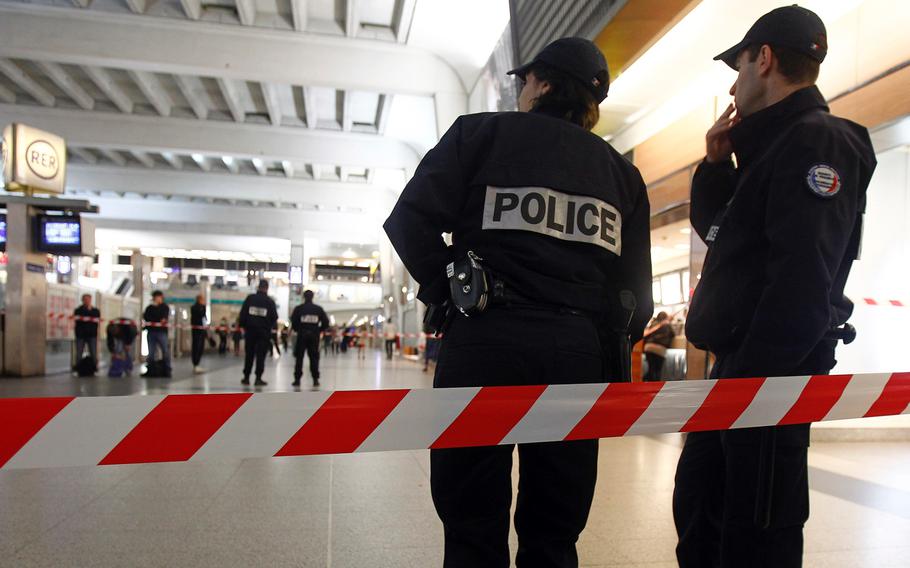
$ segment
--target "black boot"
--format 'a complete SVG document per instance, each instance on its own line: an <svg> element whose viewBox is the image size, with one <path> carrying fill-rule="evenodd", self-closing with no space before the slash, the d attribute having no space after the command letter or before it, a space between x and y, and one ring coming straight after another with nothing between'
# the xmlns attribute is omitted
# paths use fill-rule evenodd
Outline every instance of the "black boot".
<svg viewBox="0 0 910 568"><path fill-rule="evenodd" d="M249 378L248 376L244 376L241 382L244 385L249 385L250 383Z"/></svg>

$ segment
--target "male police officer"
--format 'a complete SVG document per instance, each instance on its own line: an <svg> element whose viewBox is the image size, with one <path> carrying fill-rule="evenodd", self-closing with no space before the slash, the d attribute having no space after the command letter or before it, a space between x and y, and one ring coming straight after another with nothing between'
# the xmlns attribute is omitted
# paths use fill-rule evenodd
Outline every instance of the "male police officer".
<svg viewBox="0 0 910 568"><path fill-rule="evenodd" d="M795 5L774 10L758 20L739 43L716 57L740 73L730 92L735 98L735 113L732 104L707 134L707 155L693 178L690 222L709 248L701 279L691 303L686 329L689 341L718 355L711 376L721 378L826 374L835 364L834 353L839 330L853 309L842 293L853 260L857 255L867 187L876 163L866 128L831 115L815 82L827 49L825 26L816 14ZM808 517L807 453L809 425L689 433L678 466L673 510L679 539L677 555L681 567L800 567L804 524Z"/></svg>
<svg viewBox="0 0 910 568"><path fill-rule="evenodd" d="M418 298L429 304L443 304L453 294L483 289L484 276L452 267L452 281L446 277L450 263L481 263L490 271L489 307L470 317L456 316L444 334L434 380L434 387L592 383L619 378L617 357L604 357L598 331L627 330L636 341L652 313L648 198L639 172L601 138L590 132L599 117L598 104L607 96L608 78L606 62L596 45L580 38L564 38L551 43L530 63L511 72L523 81L518 111L461 116L422 161L385 224L385 230L408 270L420 284ZM598 440L519 445L520 477L515 522L518 538L517 566L573 567L578 564L575 542L585 525L594 490L597 468ZM445 567L510 566L508 539L510 521L512 445L492 447L441 449L431 451L431 485L434 502L445 529ZM440 234L450 232L454 246L447 247ZM637 310L627 302L624 310L620 298L636 298Z"/></svg>
<svg viewBox="0 0 910 568"><path fill-rule="evenodd" d="M291 320L291 326L296 334L294 351L295 359L294 379L293 386L300 386L302 374L302 368L304 355L309 357L311 373L315 387L319 385L319 345L320 333L328 327L329 321L324 309L313 302L314 293L310 290L306 290L303 295L304 303L296 307L292 313Z"/></svg>
<svg viewBox="0 0 910 568"><path fill-rule="evenodd" d="M268 384L261 379L264 369L265 358L270 348L272 330L276 325L278 318L275 302L268 295L269 284L267 280L261 280L256 293L248 295L243 304L239 315L240 325L244 328L245 336L245 362L243 372L242 384L248 385L254 357L256 362L255 379L255 386L263 386Z"/></svg>

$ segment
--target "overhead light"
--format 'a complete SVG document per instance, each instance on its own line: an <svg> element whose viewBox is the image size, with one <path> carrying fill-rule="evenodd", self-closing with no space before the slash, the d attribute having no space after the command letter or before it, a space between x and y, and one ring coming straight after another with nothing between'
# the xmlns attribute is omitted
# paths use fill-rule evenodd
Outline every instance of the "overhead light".
<svg viewBox="0 0 910 568"><path fill-rule="evenodd" d="M356 258L357 254L351 249L349 248L343 252L341 256L344 258Z"/></svg>
<svg viewBox="0 0 910 568"><path fill-rule="evenodd" d="M687 235L691 234L691 228L687 227L680 229L680 233Z"/></svg>
<svg viewBox="0 0 910 568"><path fill-rule="evenodd" d="M231 166L234 162L234 158L229 156L224 156L223 155L222 160L227 166Z"/></svg>
<svg viewBox="0 0 910 568"><path fill-rule="evenodd" d="M689 250L690 246L687 244L677 244L673 246L675 247L674 248L678 250Z"/></svg>
<svg viewBox="0 0 910 568"><path fill-rule="evenodd" d="M407 287L402 287L401 292L403 293L407 293L408 289Z"/></svg>

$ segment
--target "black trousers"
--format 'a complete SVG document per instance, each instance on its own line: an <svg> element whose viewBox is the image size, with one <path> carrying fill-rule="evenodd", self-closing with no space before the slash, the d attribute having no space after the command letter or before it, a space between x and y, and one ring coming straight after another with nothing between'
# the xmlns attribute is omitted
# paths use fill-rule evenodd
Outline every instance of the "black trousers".
<svg viewBox="0 0 910 568"><path fill-rule="evenodd" d="M808 424L789 426L691 433L687 436L677 469L673 499L673 511L679 541L676 552L680 568L708 567L737 568L797 568L802 566L803 544L803 527L809 516L809 498L807 458L810 428ZM759 483L761 439L765 430L773 430L776 438L771 499L771 523L766 530L755 525L756 500ZM788 375L826 374L834 364L834 343L826 342L819 346L801 367ZM712 371L712 378L739 375L726 368L726 359L720 356Z"/></svg>
<svg viewBox="0 0 910 568"><path fill-rule="evenodd" d="M654 381L660 381L661 373L665 361L665 357L652 353L645 353L645 357L648 365L648 371L643 380L647 382Z"/></svg>
<svg viewBox="0 0 910 568"><path fill-rule="evenodd" d="M194 329L192 332L192 349L191 354L192 362L194 367L198 366L203 355L207 333L205 330L198 330Z"/></svg>
<svg viewBox="0 0 910 568"><path fill-rule="evenodd" d="M309 362L310 374L314 380L318 380L320 376L319 369L320 352L319 351L319 333L299 333L296 340L294 352L295 360L294 379L299 380L302 376L303 359L305 355L309 358Z"/></svg>
<svg viewBox="0 0 910 568"><path fill-rule="evenodd" d="M385 339L385 348L387 359L390 360L393 358L394 350L396 343L396 339Z"/></svg>
<svg viewBox="0 0 910 568"><path fill-rule="evenodd" d="M601 381L601 352L593 323L585 317L548 310L494 308L476 318L456 317L441 344L433 387L441 388L485 385L529 385ZM515 562L518 568L579 566L575 544L587 521L593 497L597 471L598 440L518 445L519 479L515 523L519 543ZM445 567L508 567L511 562L508 541L512 493L511 478L513 446L431 450L431 492L436 510L445 528Z"/></svg>
<svg viewBox="0 0 910 568"><path fill-rule="evenodd" d="M252 330L247 330L245 337L245 361L244 365L243 376L249 378L252 369L254 358L256 363L255 376L257 380L260 379L264 371L265 359L270 350L271 344L271 335L268 331L259 332Z"/></svg>

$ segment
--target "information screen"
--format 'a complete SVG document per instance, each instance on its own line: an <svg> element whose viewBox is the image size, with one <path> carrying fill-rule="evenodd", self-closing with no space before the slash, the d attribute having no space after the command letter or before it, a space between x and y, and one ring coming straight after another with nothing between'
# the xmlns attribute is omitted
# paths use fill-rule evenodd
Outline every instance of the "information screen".
<svg viewBox="0 0 910 568"><path fill-rule="evenodd" d="M80 245L81 241L80 221L76 221L47 221L44 226L44 240L49 245Z"/></svg>
<svg viewBox="0 0 910 568"><path fill-rule="evenodd" d="M7 222L5 214L0 214L0 251L6 251L7 234Z"/></svg>
<svg viewBox="0 0 910 568"><path fill-rule="evenodd" d="M81 222L79 217L44 215L37 217L36 247L38 251L56 254L79 253L82 247Z"/></svg>

